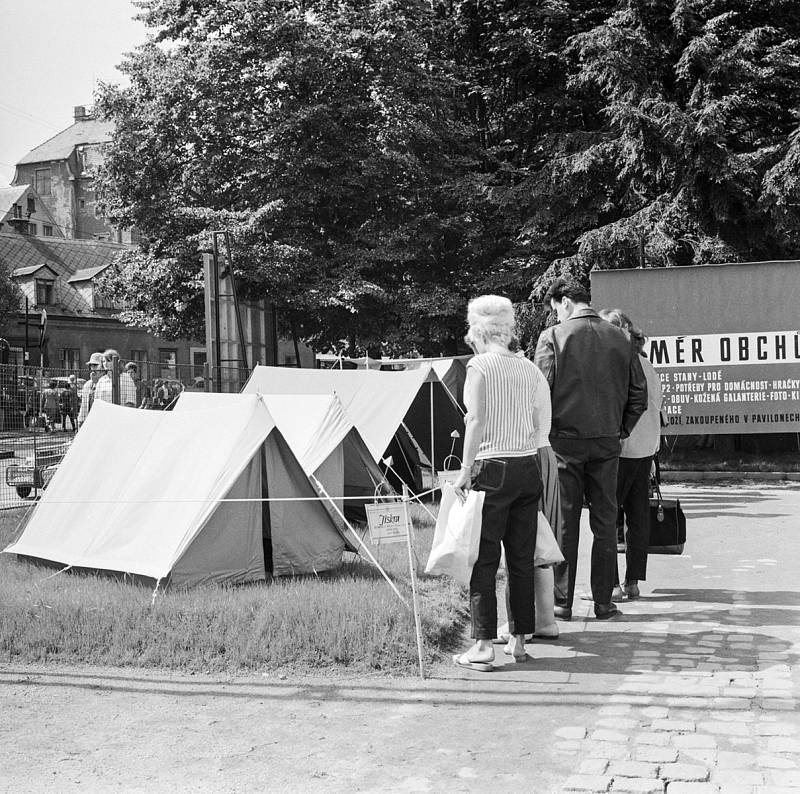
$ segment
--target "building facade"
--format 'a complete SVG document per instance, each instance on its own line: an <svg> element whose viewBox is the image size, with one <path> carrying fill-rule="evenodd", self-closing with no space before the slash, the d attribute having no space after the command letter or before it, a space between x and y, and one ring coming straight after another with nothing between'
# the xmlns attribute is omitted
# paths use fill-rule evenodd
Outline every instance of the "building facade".
<svg viewBox="0 0 800 794"><path fill-rule="evenodd" d="M142 329L127 327L116 318L120 308L104 296L96 280L128 246L101 241L45 238L24 233L0 231L0 266L6 269L23 292L23 303L18 314L0 319L0 334L10 344L10 363L44 367L77 373L84 371L91 352L114 347L123 359L144 362L140 368L145 379L160 377L186 381L202 375L207 352L203 342L161 339Z"/></svg>
<svg viewBox="0 0 800 794"><path fill-rule="evenodd" d="M0 188L0 231L14 232L36 236L63 238L65 237L61 227L50 213L46 205L30 185L23 184L15 186Z"/></svg>
<svg viewBox="0 0 800 794"><path fill-rule="evenodd" d="M96 119L82 106L75 106L72 125L32 150L17 163L13 186L31 186L52 220L52 226L60 231L60 236L68 239L105 241L129 244L139 242L136 230L123 230L114 228L107 222L100 209L93 186L93 169L102 163L104 145L112 139L113 127L112 123Z"/></svg>

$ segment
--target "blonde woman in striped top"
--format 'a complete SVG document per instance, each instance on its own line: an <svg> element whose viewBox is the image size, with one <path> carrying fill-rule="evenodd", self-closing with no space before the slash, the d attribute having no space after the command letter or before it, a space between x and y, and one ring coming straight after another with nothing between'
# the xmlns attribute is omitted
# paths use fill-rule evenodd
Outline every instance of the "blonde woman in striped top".
<svg viewBox="0 0 800 794"><path fill-rule="evenodd" d="M537 456L538 431L549 411L549 388L542 374L531 361L516 356L509 348L514 332L513 304L506 298L485 294L471 301L468 307L469 330L466 340L477 354L468 362L464 396L467 414L462 468L453 486L462 498L470 488L485 491L479 557L474 566L470 586L471 633L476 642L470 650L453 658L456 664L476 670L491 671L494 658L492 641L497 632L496 575L501 556L501 542L505 550L509 587L509 605L515 631L511 645L513 658L519 662L526 661L525 635L534 633L534 594L533 571L538 504L542 490L541 473Z"/></svg>

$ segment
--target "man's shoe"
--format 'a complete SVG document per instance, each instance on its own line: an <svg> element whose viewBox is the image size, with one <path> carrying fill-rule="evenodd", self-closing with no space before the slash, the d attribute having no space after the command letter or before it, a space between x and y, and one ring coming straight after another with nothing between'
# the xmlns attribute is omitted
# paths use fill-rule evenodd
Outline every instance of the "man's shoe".
<svg viewBox="0 0 800 794"><path fill-rule="evenodd" d="M594 610L596 619L601 620L610 619L622 615L622 612L618 609L614 603L602 604L595 603Z"/></svg>
<svg viewBox="0 0 800 794"><path fill-rule="evenodd" d="M554 618L564 621L571 621L572 616L572 612L571 608L556 605L554 608Z"/></svg>
<svg viewBox="0 0 800 794"><path fill-rule="evenodd" d="M613 588L611 599L612 602L618 603L624 601L625 597L625 590L618 585ZM585 592L580 595L580 599L586 601L595 601L591 592Z"/></svg>
<svg viewBox="0 0 800 794"><path fill-rule="evenodd" d="M630 599L636 599L640 597L640 592L637 582L626 582L623 588L625 595Z"/></svg>

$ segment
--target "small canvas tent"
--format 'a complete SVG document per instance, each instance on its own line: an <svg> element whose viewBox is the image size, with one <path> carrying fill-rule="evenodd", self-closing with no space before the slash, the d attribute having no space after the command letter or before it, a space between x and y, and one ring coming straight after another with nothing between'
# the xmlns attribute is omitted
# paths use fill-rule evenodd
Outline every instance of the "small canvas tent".
<svg viewBox="0 0 800 794"><path fill-rule="evenodd" d="M319 481L328 495L348 498L334 500L347 517L365 521L364 503L371 501L377 489L386 480L351 419L345 413L338 398L334 395L301 394L297 395L259 395L266 405L279 430L307 475ZM201 410L213 407L235 406L242 402L253 399L251 395L184 392L175 405L175 411ZM339 517L335 510L330 509L338 524ZM354 501L354 497L363 497L363 501Z"/></svg>
<svg viewBox="0 0 800 794"><path fill-rule="evenodd" d="M378 461L387 453L394 438L399 451L410 464L409 456L415 451L433 459L434 467L440 467L452 448L451 433L456 429L463 435L463 416L454 398L444 387L431 365L403 372L385 372L369 370L319 370L256 366L242 393L281 394L336 394L363 437L374 459ZM407 438L398 444L397 437L402 438L404 432L409 432L416 446L409 444ZM461 451L458 443L456 455Z"/></svg>
<svg viewBox="0 0 800 794"><path fill-rule="evenodd" d="M232 406L180 412L137 411L97 401L20 537L4 551L75 567L124 572L175 585L193 585L208 582L238 583L265 579L266 574L285 575L323 571L337 567L347 543L317 496L263 401L253 396ZM265 496L302 500L264 502Z"/></svg>

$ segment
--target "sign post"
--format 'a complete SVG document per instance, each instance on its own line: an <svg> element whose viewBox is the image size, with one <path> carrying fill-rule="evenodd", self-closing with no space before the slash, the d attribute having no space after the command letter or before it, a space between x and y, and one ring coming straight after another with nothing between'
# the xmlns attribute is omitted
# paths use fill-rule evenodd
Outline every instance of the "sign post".
<svg viewBox="0 0 800 794"><path fill-rule="evenodd" d="M402 501L365 505L371 542L376 544L401 542L405 540L407 544L412 592L412 599L420 677L425 678L422 635L416 584L416 574L412 541L412 532L413 526L408 510L409 493L408 486L404 483Z"/></svg>

